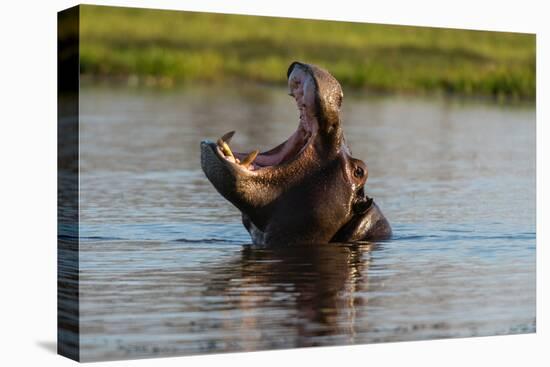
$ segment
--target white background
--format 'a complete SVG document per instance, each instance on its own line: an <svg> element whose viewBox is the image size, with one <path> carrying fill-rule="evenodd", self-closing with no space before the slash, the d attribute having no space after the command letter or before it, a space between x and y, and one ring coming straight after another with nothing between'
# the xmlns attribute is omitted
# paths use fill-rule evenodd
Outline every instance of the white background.
<svg viewBox="0 0 550 367"><path fill-rule="evenodd" d="M3 1L0 6L0 160L1 164L0 189L0 247L0 290L0 364L4 366L21 365L69 365L73 362L54 353L56 334L56 12L77 3L72 1ZM451 1L401 0L355 1L339 0L330 2L297 0L258 2L241 0L211 1L135 1L96 1L102 4L279 16L478 29L499 30L537 33L537 283L537 334L343 347L315 348L270 352L245 353L98 363L97 366L117 366L234 365L243 366L360 364L442 366L475 366L479 365L520 366L549 366L548 318L542 312L548 308L548 271L543 267L548 265L548 252L544 248L548 238L548 195L543 192L543 187L548 185L548 145L542 143L548 140L548 92L550 56L549 11L544 8L545 1L497 1L469 0Z"/></svg>

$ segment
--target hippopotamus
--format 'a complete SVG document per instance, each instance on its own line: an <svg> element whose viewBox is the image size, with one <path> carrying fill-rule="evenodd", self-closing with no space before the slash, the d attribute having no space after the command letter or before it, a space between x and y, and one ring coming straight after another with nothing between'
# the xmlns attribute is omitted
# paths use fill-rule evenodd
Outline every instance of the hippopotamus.
<svg viewBox="0 0 550 367"><path fill-rule="evenodd" d="M261 153L257 150L243 153L235 152L230 149L229 144L234 132L227 133L215 141L205 140L201 142L201 166L207 178L221 195L241 211L243 224L249 233L254 244L262 245L283 244L288 245L339 242L351 242L381 240L390 238L392 232L390 224L374 200L365 194L365 185L368 175L367 165L361 160L354 158L344 136L341 115L343 93L339 82L327 71L317 66L300 62L292 62L287 71L289 95L295 99L299 112L299 122L297 130L285 141L274 148Z"/></svg>

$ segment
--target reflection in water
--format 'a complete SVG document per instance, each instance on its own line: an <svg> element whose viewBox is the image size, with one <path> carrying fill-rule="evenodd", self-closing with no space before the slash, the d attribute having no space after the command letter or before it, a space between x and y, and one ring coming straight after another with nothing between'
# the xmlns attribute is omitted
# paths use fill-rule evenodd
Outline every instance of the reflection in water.
<svg viewBox="0 0 550 367"><path fill-rule="evenodd" d="M295 247L257 247L247 244L242 249L240 258L226 265L223 270L229 269L229 273L213 274L215 281L207 286L205 295L225 295L235 309L239 309L246 316L239 320L240 325L233 325L231 319L223 328L252 330L257 328L262 321L262 316L250 311L274 308L284 308L291 311L293 316L284 320L286 328L295 330L293 346L314 346L322 336L345 335L348 343L354 343L356 310L359 305L364 313L366 299L356 297L356 291L366 291L368 287L367 269L369 265L368 252L375 246L371 244L335 245L311 245ZM240 335L234 335L244 350L254 350L266 348L264 335L259 334L255 340L246 339L246 333L244 340L239 339ZM271 347L278 347L275 340Z"/></svg>
<svg viewBox="0 0 550 367"><path fill-rule="evenodd" d="M369 167L368 193L375 197L391 222L396 237L380 244L333 245L281 248L242 246L251 240L240 222L240 213L217 193L200 169L199 142L205 138L213 139L230 130L238 131L232 141L235 150L266 149L287 138L298 124L298 112L284 89L255 87L238 89L196 88L170 92L84 88L80 100L80 126L79 255L80 335L81 357L83 361L357 343L366 343L533 332L535 328L535 120L534 106L504 106L444 99L368 98L348 92L344 104L344 129L355 156L364 159ZM60 281L74 285L74 279L68 276Z"/></svg>

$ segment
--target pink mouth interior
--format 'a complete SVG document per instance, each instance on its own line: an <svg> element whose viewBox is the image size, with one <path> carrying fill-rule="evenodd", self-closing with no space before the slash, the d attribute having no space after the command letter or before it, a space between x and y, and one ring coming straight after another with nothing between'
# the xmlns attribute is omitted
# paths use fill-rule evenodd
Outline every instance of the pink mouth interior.
<svg viewBox="0 0 550 367"><path fill-rule="evenodd" d="M272 149L258 154L254 162L247 167L242 167L253 170L279 165L289 161L301 154L313 136L317 133L318 125L315 117L314 108L314 85L310 76L301 70L294 71L289 79L289 83L290 95L294 97L300 113L300 121L297 130L284 142ZM241 161L249 154L247 153L233 152L234 156ZM230 158L226 157L227 160L233 160Z"/></svg>

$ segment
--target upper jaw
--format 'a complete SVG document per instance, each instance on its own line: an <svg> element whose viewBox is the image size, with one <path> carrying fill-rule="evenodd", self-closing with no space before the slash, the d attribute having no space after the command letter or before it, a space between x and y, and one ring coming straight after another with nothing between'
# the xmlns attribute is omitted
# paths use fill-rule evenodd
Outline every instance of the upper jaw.
<svg viewBox="0 0 550 367"><path fill-rule="evenodd" d="M307 133L316 133L318 125L316 109L316 101L315 103L317 88L316 83L311 74L307 70L305 64L297 64L289 74L288 81L289 95L294 98L299 111L300 123L299 128L303 128Z"/></svg>
<svg viewBox="0 0 550 367"><path fill-rule="evenodd" d="M314 127L323 138L323 144L326 150L338 150L343 140L343 133L340 118L340 113L343 97L342 89L339 83L328 71L316 66L297 62L293 62L287 71L289 91L291 95L295 97L300 107L300 102L308 106L307 111L309 112L308 121L315 121Z"/></svg>
<svg viewBox="0 0 550 367"><path fill-rule="evenodd" d="M320 117L317 103L319 83L314 75L317 69L309 65L296 62L290 66L288 73L288 83L289 93L295 100L299 113L299 125L295 133L283 143L267 152L260 153L256 150L249 153L232 152L229 143L234 132L226 134L219 139L216 144L209 142L205 142L210 148L210 152L215 154L218 161L231 168L232 172L244 173L248 175L256 175L263 171L273 170L298 159L313 141L318 134Z"/></svg>
<svg viewBox="0 0 550 367"><path fill-rule="evenodd" d="M277 168L293 161L297 159L313 141L318 132L318 125L315 108L315 84L310 75L301 70L292 73L289 81L290 95L294 97L299 113L299 122L297 130L284 142L278 146L268 151L261 153L257 150L247 153L243 153L233 152L229 146L230 141L233 136L234 131L225 134L217 140L217 144L211 145L211 149L224 164L231 166L234 170L255 174L259 171Z"/></svg>

